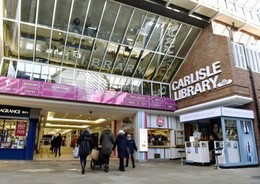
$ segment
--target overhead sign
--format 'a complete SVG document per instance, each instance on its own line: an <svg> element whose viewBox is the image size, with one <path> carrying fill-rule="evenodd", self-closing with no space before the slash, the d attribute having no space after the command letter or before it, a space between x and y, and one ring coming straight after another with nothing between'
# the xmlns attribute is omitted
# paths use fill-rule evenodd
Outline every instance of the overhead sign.
<svg viewBox="0 0 260 184"><path fill-rule="evenodd" d="M218 87L222 87L223 86L231 83L232 81L231 79L225 80L227 79L223 79L222 81L217 80L219 79L219 74L222 72L220 64L220 61L215 61L211 66L207 66L204 68L202 68L197 71L186 76L185 76L177 81L172 82L172 89L174 92L174 98L176 101L182 99L192 96L199 94L197 93L202 93L208 91L209 91Z"/></svg>

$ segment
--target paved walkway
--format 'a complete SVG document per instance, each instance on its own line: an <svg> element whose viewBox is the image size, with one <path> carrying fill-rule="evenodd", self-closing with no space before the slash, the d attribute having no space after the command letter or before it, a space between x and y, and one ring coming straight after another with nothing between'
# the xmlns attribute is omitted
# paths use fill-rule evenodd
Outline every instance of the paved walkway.
<svg viewBox="0 0 260 184"><path fill-rule="evenodd" d="M0 184L81 184L85 183L90 184L164 184L238 184L260 184L260 167L231 169L215 169L214 166L204 166L182 165L180 164L180 160L162 161L156 161L136 164L137 168L128 167L125 172L120 172L118 169L118 161L112 159L110 166L110 172L106 173L101 169L97 168L94 170L90 169L88 160L88 166L85 175L81 174L80 169L79 160L34 161L6 161L0 160Z"/></svg>

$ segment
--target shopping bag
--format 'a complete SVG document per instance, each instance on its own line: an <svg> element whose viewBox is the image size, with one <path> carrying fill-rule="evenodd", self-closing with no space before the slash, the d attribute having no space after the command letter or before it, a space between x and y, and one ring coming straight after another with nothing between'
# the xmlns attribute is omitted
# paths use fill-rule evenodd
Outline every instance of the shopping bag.
<svg viewBox="0 0 260 184"><path fill-rule="evenodd" d="M98 160L99 156L99 150L93 149L92 148L91 157L92 159L97 160Z"/></svg>
<svg viewBox="0 0 260 184"><path fill-rule="evenodd" d="M79 158L79 147L78 146L74 148L73 151L73 157L75 158Z"/></svg>

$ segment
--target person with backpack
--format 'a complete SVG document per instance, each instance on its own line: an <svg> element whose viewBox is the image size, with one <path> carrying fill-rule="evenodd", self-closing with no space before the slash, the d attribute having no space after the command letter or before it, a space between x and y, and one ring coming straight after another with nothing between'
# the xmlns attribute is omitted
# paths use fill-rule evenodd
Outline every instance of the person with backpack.
<svg viewBox="0 0 260 184"><path fill-rule="evenodd" d="M84 131L79 137L77 141L79 148L80 163L82 171L81 173L83 174L85 173L85 169L87 162L87 157L90 153L93 147L93 145L94 143L89 130L88 128L84 130Z"/></svg>

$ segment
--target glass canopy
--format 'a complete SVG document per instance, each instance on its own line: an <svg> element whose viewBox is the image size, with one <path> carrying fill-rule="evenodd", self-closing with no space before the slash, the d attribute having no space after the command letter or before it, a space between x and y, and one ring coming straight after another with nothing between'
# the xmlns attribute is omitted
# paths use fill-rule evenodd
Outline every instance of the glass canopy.
<svg viewBox="0 0 260 184"><path fill-rule="evenodd" d="M107 80L103 80L104 86L107 81L117 81L117 76L122 76L127 77L120 82L126 84L130 81L138 83L145 80L148 85L150 81L158 82L158 85L169 84L180 66L187 56L188 53L201 31L201 29L190 25L155 14L109 0L3 0L3 13L4 55L5 62L2 63L1 75L6 74L8 69L4 63L11 61L16 73L14 77L21 78L26 78L32 80L43 79L47 82L60 82L64 79L75 85L85 83L84 78L88 77L92 78L90 74L81 74L85 71L92 71L101 74L114 75ZM79 76L78 81L67 76ZM92 87L96 84L88 84Z"/></svg>

